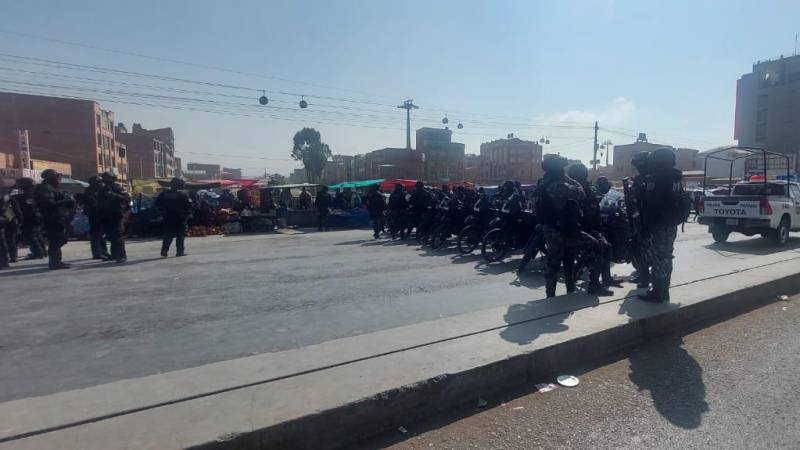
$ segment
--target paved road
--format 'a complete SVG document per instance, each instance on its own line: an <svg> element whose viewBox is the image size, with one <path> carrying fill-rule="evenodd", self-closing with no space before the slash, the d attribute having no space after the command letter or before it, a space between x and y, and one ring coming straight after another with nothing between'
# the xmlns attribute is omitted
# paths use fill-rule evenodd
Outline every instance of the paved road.
<svg viewBox="0 0 800 450"><path fill-rule="evenodd" d="M453 251L429 252L411 243L372 241L366 229L334 232L198 238L188 240L189 257L158 259L158 242L129 243L129 263L123 266L87 260L88 244L74 241L65 248L66 259L77 262L70 271L48 272L40 261L22 263L0 274L3 295L0 310L0 401L56 392L216 362L259 353L295 348L325 341L494 307L528 302L544 297L542 276L534 273L519 277L510 271L512 264L483 265L478 256L458 257ZM800 238L794 238L783 255L771 255L775 250L762 239L745 240L722 247L713 244L703 227L692 225L678 238L675 283L679 283L800 254ZM616 268L617 274L625 274L630 268Z"/></svg>
<svg viewBox="0 0 800 450"><path fill-rule="evenodd" d="M575 388L561 388L545 393L511 393L506 399L492 399L485 410L470 409L409 427L406 435L396 432L364 444L360 448L389 448L394 450L479 448L484 449L591 448L611 449L670 448L800 448L800 379L796 373L800 363L800 334L796 331L800 318L800 296L789 301L775 303L691 334L670 336L651 341L610 364L580 375L580 385Z"/></svg>

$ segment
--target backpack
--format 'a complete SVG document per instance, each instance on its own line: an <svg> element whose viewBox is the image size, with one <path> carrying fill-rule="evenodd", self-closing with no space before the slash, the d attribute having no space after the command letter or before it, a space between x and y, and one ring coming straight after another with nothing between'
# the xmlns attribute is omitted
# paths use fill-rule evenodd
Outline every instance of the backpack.
<svg viewBox="0 0 800 450"><path fill-rule="evenodd" d="M678 181L676 189L673 189L672 221L671 225L681 225L682 233L684 230L684 225L688 220L691 214L691 212L694 203L692 195L684 190L681 181Z"/></svg>

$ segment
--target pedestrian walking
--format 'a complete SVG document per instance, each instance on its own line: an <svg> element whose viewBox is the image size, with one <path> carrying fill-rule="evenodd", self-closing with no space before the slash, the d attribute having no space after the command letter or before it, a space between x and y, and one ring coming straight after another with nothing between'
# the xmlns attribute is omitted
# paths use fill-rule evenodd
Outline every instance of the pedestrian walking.
<svg viewBox="0 0 800 450"><path fill-rule="evenodd" d="M188 195L183 191L185 188L185 182L180 178L175 178L171 179L169 187L160 193L155 201L155 206L160 212L163 220L162 229L162 238L161 256L167 258L173 239L175 240L177 253L177 257L185 256L185 239L187 224L192 212L192 204Z"/></svg>
<svg viewBox="0 0 800 450"><path fill-rule="evenodd" d="M332 199L328 191L328 186L322 186L316 197L315 204L315 208L317 209L318 223L318 231L328 231L328 217L330 212L330 208L332 203Z"/></svg>
<svg viewBox="0 0 800 450"><path fill-rule="evenodd" d="M66 244L69 221L75 207L75 201L70 195L60 189L61 174L52 169L46 169L41 173L42 182L34 188L34 196L41 213L45 232L48 242L48 255L49 261L48 266L50 270L58 270L71 267L62 261L62 247Z"/></svg>

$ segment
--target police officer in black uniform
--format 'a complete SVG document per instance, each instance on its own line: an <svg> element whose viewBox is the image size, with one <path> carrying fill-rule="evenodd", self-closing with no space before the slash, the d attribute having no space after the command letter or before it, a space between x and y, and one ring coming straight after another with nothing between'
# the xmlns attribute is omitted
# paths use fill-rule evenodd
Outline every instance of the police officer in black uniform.
<svg viewBox="0 0 800 450"><path fill-rule="evenodd" d="M102 259L106 260L111 258L108 249L107 243L103 229L101 225L100 208L100 200L101 194L106 188L99 174L89 178L88 182L89 186L85 189L83 195L78 200L83 206L83 210L88 220L89 224L90 246L93 259Z"/></svg>
<svg viewBox="0 0 800 450"><path fill-rule="evenodd" d="M105 172L101 176L103 187L99 192L99 214L100 224L110 245L110 258L118 263L123 263L127 261L124 238L124 220L125 214L129 209L131 198L117 181L117 177L109 172Z"/></svg>
<svg viewBox="0 0 800 450"><path fill-rule="evenodd" d="M602 233L602 222L600 212L600 202L603 196L598 188L588 181L588 168L580 162L569 166L567 172L568 176L581 184L586 194L585 198L581 205L582 216L580 222L582 230L587 233L597 241L597 246L594 247L595 253L594 258L599 259L600 273L590 268L590 283L587 290L590 293L600 293L607 295L613 294L605 288L613 285L621 288L621 281L612 278L610 269L612 253L611 245ZM599 282L602 276L602 283Z"/></svg>
<svg viewBox="0 0 800 450"><path fill-rule="evenodd" d="M180 257L186 255L184 243L186 232L187 224L192 211L192 203L185 191L185 182L180 178L175 177L171 180L169 188L161 192L155 201L155 206L161 213L163 220L163 238L161 252L161 257L167 257L173 238L175 239L177 251L176 256Z"/></svg>
<svg viewBox="0 0 800 450"><path fill-rule="evenodd" d="M580 184L566 175L564 171L569 162L559 155L550 154L545 156L542 163L544 176L540 181L538 203L536 208L537 214L542 222L542 231L547 250L545 277L547 298L555 296L559 272L563 265L564 277L568 294L576 290L574 267L576 252L580 245L596 245L596 241L580 229L580 205L584 200L586 195Z"/></svg>
<svg viewBox="0 0 800 450"><path fill-rule="evenodd" d="M417 181L414 189L411 193L409 201L413 218L413 225L416 229L417 238L421 237L421 230L423 226L424 219L427 212L430 201L430 195L426 189L424 183L421 181Z"/></svg>
<svg viewBox="0 0 800 450"><path fill-rule="evenodd" d="M26 259L39 259L44 258L47 251L47 246L41 231L42 222L42 218L34 197L34 189L36 185L33 179L29 178L21 178L16 181L15 186L19 191L13 198L19 206L22 214L22 222L21 231L23 240L27 243L30 249L30 253Z"/></svg>
<svg viewBox="0 0 800 450"><path fill-rule="evenodd" d="M71 266L62 262L62 253L61 248L66 244L69 221L75 206L75 202L69 194L59 189L61 174L52 169L46 169L41 173L42 182L34 188L35 201L41 213L45 232L48 240L48 247L49 269L54 270L65 269Z"/></svg>
<svg viewBox="0 0 800 450"><path fill-rule="evenodd" d="M682 172L675 168L676 160L674 152L669 148L663 147L655 150L651 155L648 173L644 178L644 189L641 213L644 231L652 236L655 259L652 263L652 288L645 294L640 294L640 298L648 301L659 302L669 302L669 289L673 267L672 263L674 244L677 234L677 228L683 219L681 209L681 200L683 193Z"/></svg>
<svg viewBox="0 0 800 450"><path fill-rule="evenodd" d="M12 242L16 247L17 219L17 212L12 201L11 197L8 192L0 192L0 269L4 269L8 268L10 262L16 262L16 248L11 247Z"/></svg>
<svg viewBox="0 0 800 450"><path fill-rule="evenodd" d="M642 209L645 190L645 184L644 179L648 175L650 168L650 153L643 151L633 155L631 164L639 173L632 179L632 192L634 199L637 203L637 208L640 212ZM648 287L651 281L650 270L650 265L640 248L632 248L632 264L636 272L635 277L632 277L631 281L637 283L637 287L642 288ZM637 226L642 227L641 220Z"/></svg>
<svg viewBox="0 0 800 450"><path fill-rule="evenodd" d="M401 184L397 184L390 196L388 201L388 205L393 222L393 227L390 231L392 235L393 241L396 237L397 230L399 231L401 239L404 239L406 234L406 221L408 210L408 203L406 199L406 194L405 190Z"/></svg>

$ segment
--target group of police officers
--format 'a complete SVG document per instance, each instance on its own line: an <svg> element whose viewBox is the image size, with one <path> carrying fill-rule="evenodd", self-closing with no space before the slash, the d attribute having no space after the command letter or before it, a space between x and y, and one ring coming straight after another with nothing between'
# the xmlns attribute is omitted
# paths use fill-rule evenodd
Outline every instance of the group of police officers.
<svg viewBox="0 0 800 450"><path fill-rule="evenodd" d="M47 256L49 270L69 269L69 264L63 262L61 248L67 243L71 221L79 204L89 223L89 241L93 259L123 263L127 261L124 238L126 216L131 204L131 198L112 173L107 172L91 177L85 191L73 197L60 188L61 174L52 169L46 169L41 174L42 181L38 185L32 178L21 178L12 186L18 192L13 196L7 193L0 196L0 269L4 269L18 261L18 239L20 235L30 248L30 253L25 259L41 259ZM187 224L192 212L192 203L185 191L185 182L179 178L174 178L167 189L163 190L156 199L155 206L161 212L163 237L161 252L161 257L167 257L172 241L176 240L177 256L185 256L184 240Z"/></svg>
<svg viewBox="0 0 800 450"><path fill-rule="evenodd" d="M580 163L568 167L568 161L559 155L546 155L542 164L544 175L537 188L537 215L542 223L542 231L547 251L545 275L547 297L555 296L559 273L563 269L566 291L570 293L576 290L573 266L577 252L583 248L597 256L590 259L588 293L598 295L611 295L608 286L619 286L619 281L610 276L611 246L604 235L600 218L600 200L610 188L608 181L601 177L594 186L588 180L588 169ZM640 288L650 287L646 293L638 295L644 300L656 302L668 302L672 270L673 249L678 226L688 215L685 206L681 172L675 168L676 161L674 152L667 147L634 155L632 163L639 173L632 181L632 198L626 200L630 219L637 236L631 242L632 262L636 271L635 281Z"/></svg>

